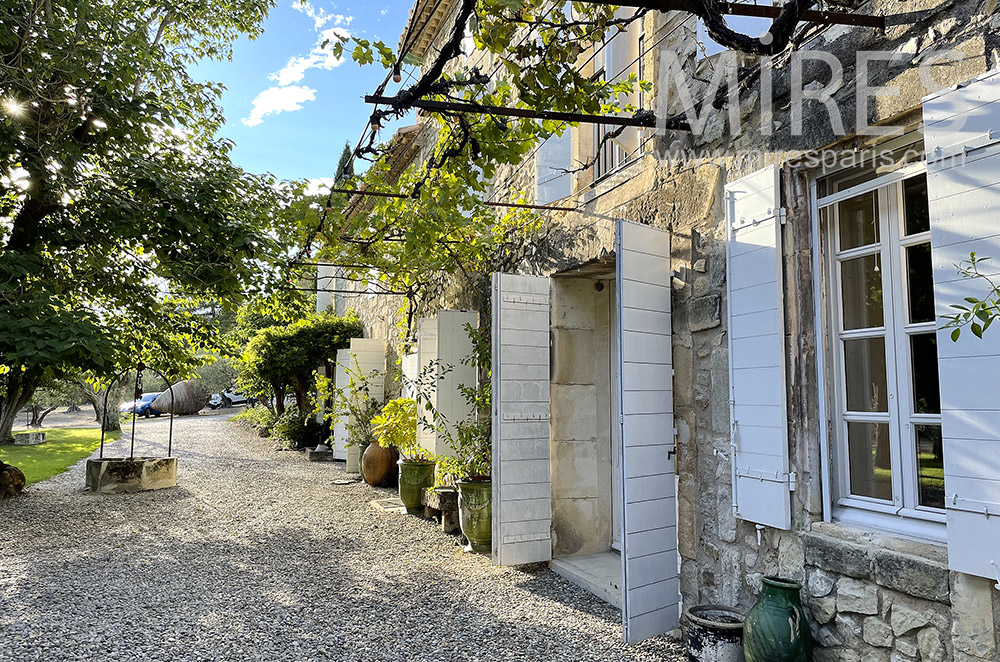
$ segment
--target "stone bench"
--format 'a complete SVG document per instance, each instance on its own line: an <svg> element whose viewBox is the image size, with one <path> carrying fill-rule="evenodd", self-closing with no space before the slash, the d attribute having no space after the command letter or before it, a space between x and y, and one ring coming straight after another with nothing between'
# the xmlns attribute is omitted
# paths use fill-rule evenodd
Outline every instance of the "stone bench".
<svg viewBox="0 0 1000 662"><path fill-rule="evenodd" d="M13 435L14 439L13 443L17 446L29 446L42 444L46 442L46 433L42 432L27 432L25 433L18 433Z"/></svg>
<svg viewBox="0 0 1000 662"><path fill-rule="evenodd" d="M441 524L442 531L449 533L459 530L458 493L456 488L441 487L434 490L425 488L422 492L421 503L425 506L424 517L433 518Z"/></svg>

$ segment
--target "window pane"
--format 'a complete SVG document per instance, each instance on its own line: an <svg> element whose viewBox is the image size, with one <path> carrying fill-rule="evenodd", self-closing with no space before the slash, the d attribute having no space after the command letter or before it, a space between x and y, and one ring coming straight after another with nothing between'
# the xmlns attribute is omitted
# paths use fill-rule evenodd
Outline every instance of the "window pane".
<svg viewBox="0 0 1000 662"><path fill-rule="evenodd" d="M915 433L917 457L919 504L923 506L937 508L944 508L945 487L944 482L941 426L936 425L915 425Z"/></svg>
<svg viewBox="0 0 1000 662"><path fill-rule="evenodd" d="M870 192L842 202L838 204L840 251L876 243L880 240L876 207L876 192Z"/></svg>
<svg viewBox="0 0 1000 662"><path fill-rule="evenodd" d="M909 308L910 323L929 322L934 321L935 317L932 273L931 250L930 243L906 248L906 256L908 268Z"/></svg>
<svg viewBox="0 0 1000 662"><path fill-rule="evenodd" d="M910 235L925 232L930 230L926 175L906 180L903 185L905 213L905 234Z"/></svg>
<svg viewBox="0 0 1000 662"><path fill-rule="evenodd" d="M844 341L847 396L847 410L854 412L887 412L885 338L870 338Z"/></svg>
<svg viewBox="0 0 1000 662"><path fill-rule="evenodd" d="M845 330L879 327L883 325L883 307L881 261L880 255L874 255L846 260L841 263L841 271L843 306L843 322Z"/></svg>
<svg viewBox="0 0 1000 662"><path fill-rule="evenodd" d="M889 433L889 425L885 423L860 423L850 422L848 426L848 435L850 474L850 490L853 495L862 496L892 501L892 474Z"/></svg>
<svg viewBox="0 0 1000 662"><path fill-rule="evenodd" d="M940 398L936 338L935 333L911 335L912 377L914 400L914 412L920 414L940 414Z"/></svg>

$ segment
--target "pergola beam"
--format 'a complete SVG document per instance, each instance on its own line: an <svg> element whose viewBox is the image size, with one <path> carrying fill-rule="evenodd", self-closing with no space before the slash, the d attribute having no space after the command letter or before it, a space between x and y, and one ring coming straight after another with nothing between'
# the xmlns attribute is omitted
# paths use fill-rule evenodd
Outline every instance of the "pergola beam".
<svg viewBox="0 0 1000 662"><path fill-rule="evenodd" d="M642 117L629 117L594 115L577 113L485 105L473 103L447 102L422 99L406 103L409 106L434 111L487 114L501 116L579 123L584 123L647 128L657 128L657 120L654 116ZM365 103L392 106L395 101L395 97L365 95ZM671 119L665 129L690 130L690 126L686 121Z"/></svg>
<svg viewBox="0 0 1000 662"><path fill-rule="evenodd" d="M563 211L580 211L574 207L566 207L550 205L539 205L523 203L510 203L502 202L482 201L482 205L493 207L503 207L518 208L538 210ZM385 192L349 189L333 188L331 192L352 195L400 199L413 199L412 195Z"/></svg>
<svg viewBox="0 0 1000 662"><path fill-rule="evenodd" d="M802 14L802 20L817 24L832 25L845 25L886 29L886 17L850 13L815 10L808 10ZM683 11L695 13L693 4L688 0L583 0L591 4L624 6L662 11ZM777 18L782 8L777 6L749 4L737 2L719 2L719 8L723 14L760 18Z"/></svg>

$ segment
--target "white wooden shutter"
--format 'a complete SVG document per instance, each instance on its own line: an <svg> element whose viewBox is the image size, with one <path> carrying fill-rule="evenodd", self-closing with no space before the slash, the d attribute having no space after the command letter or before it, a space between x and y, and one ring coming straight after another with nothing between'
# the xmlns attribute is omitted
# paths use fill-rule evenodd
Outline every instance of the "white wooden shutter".
<svg viewBox="0 0 1000 662"><path fill-rule="evenodd" d="M369 397L380 403L384 400L385 346L385 341L381 339L352 338L350 342L350 370L357 372L364 376L367 380L369 391ZM360 449L355 445L347 450L347 472L360 472Z"/></svg>
<svg viewBox="0 0 1000 662"><path fill-rule="evenodd" d="M664 231L618 220L616 231L616 255L619 382L618 392L622 479L620 483L624 532L621 551L623 579L622 614L625 641L630 644L672 630L678 626L680 599L678 581L676 512L676 483L674 467L673 382L670 304L671 298L670 235Z"/></svg>
<svg viewBox="0 0 1000 662"><path fill-rule="evenodd" d="M779 167L771 166L726 185L727 312L729 344L732 488L735 514L742 519L766 526L788 530L791 524L790 490L794 488L794 477L789 472L784 359L785 353L781 234L782 211L780 207Z"/></svg>
<svg viewBox="0 0 1000 662"><path fill-rule="evenodd" d="M333 439L332 458L339 460L347 460L347 410L342 398L337 398L333 404L337 414L337 418L333 428ZM348 349L342 349L337 351L337 361L334 367L334 381L336 389L346 395L346 391L349 382L348 373L348 367L350 360L350 353Z"/></svg>
<svg viewBox="0 0 1000 662"><path fill-rule="evenodd" d="M417 355L419 386L417 397L418 415L420 419L417 431L417 439L420 446L429 454L434 454L436 449L436 437L434 417L426 408L427 403L436 408L438 384L437 377L439 372L435 367L438 349L438 334L437 330L438 320L434 318L419 318L418 323L418 329L417 333L418 343Z"/></svg>
<svg viewBox="0 0 1000 662"><path fill-rule="evenodd" d="M548 204L564 198L570 195L572 187L572 175L569 171L573 169L572 158L572 137L574 133L574 129L567 127L561 135L552 135L539 146L536 152L536 204Z"/></svg>
<svg viewBox="0 0 1000 662"><path fill-rule="evenodd" d="M934 290L938 315L953 314L952 304L963 305L965 296L986 298L989 286L978 279L963 279L954 267L972 253L993 259L979 266L988 275L1000 272L1000 105L1000 70L964 85L924 100L924 113ZM992 326L980 341L966 328L957 342L952 342L949 329L939 329L937 343L940 383L949 565L951 569L1000 581L1000 328Z"/></svg>
<svg viewBox="0 0 1000 662"><path fill-rule="evenodd" d="M499 565L514 565L551 560L551 513L549 399L550 362L549 279L545 277L525 276L494 273L492 284L492 385L493 403L492 426L492 526L493 562Z"/></svg>
<svg viewBox="0 0 1000 662"><path fill-rule="evenodd" d="M474 312L450 310L439 312L437 320L437 356L443 376L437 382L436 407L442 418L443 431L449 433L436 435L434 454L441 456L453 456L454 450L449 442L457 433L457 424L473 416L473 409L461 391L461 387L474 388L478 382L478 375L475 366L465 363L474 350L472 340L466 328L467 324L474 330L478 328L478 314Z"/></svg>

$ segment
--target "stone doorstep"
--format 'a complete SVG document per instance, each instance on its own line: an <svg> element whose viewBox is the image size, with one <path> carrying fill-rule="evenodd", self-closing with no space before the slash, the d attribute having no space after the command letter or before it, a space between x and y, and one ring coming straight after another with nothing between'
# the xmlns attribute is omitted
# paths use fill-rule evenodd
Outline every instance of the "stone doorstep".
<svg viewBox="0 0 1000 662"><path fill-rule="evenodd" d="M46 433L42 432L28 432L26 433L17 433L13 435L14 439L13 444L16 446L30 446L42 444L46 442Z"/></svg>
<svg viewBox="0 0 1000 662"><path fill-rule="evenodd" d="M306 453L308 461L313 462L328 461L332 459L332 452L329 450L322 450L308 449Z"/></svg>
<svg viewBox="0 0 1000 662"><path fill-rule="evenodd" d="M386 512L406 514L406 509L402 501L398 498L388 498L386 499L377 499L369 502L371 506L378 510Z"/></svg>

